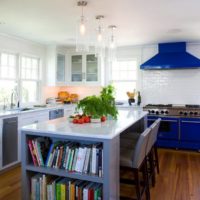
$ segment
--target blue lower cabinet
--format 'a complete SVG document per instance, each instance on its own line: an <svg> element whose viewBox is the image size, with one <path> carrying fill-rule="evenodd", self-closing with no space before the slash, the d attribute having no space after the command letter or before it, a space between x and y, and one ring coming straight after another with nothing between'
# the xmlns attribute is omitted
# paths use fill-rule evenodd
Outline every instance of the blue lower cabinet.
<svg viewBox="0 0 200 200"><path fill-rule="evenodd" d="M180 133L181 131L180 140L180 148L193 149L195 149L200 150L200 119L198 118L181 118L180 121Z"/></svg>
<svg viewBox="0 0 200 200"><path fill-rule="evenodd" d="M161 147L178 148L179 142L178 143L179 137L179 118L171 117L164 117L148 116L148 126L150 126L156 119L161 118L161 122L158 134L157 145Z"/></svg>
<svg viewBox="0 0 200 200"><path fill-rule="evenodd" d="M200 118L189 118L163 117L159 117L161 118L161 122L158 134L157 143L158 146L161 147L172 148L187 149L196 150L200 150ZM159 118L158 116L148 116L148 126L150 126L155 120Z"/></svg>

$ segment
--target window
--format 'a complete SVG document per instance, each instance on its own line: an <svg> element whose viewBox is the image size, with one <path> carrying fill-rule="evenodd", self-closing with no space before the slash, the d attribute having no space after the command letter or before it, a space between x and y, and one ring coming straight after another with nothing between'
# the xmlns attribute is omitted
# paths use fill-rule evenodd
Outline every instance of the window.
<svg viewBox="0 0 200 200"><path fill-rule="evenodd" d="M12 92L17 89L17 57L15 54L1 53L0 56L0 105L2 105L10 103L10 99L11 95Z"/></svg>
<svg viewBox="0 0 200 200"><path fill-rule="evenodd" d="M23 56L21 59L21 97L22 103L24 103L37 102L39 97L38 98L39 90L39 83L40 79L39 74L39 59L35 58L27 57L28 56Z"/></svg>
<svg viewBox="0 0 200 200"><path fill-rule="evenodd" d="M13 102L16 106L18 100L19 102L28 104L29 103L35 103L39 101L39 94L38 96L40 89L39 85L40 83L40 71L39 66L40 60L37 58L25 56L20 57L16 54L6 53L0 53L0 106L7 104L7 105L11 103L11 95L13 92ZM20 60L20 62L17 61Z"/></svg>
<svg viewBox="0 0 200 200"><path fill-rule="evenodd" d="M111 80L116 90L116 100L120 101L123 100L127 100L128 98L126 92L128 91L133 92L137 87L137 77L138 79L137 70L137 60L120 60L113 62L111 72Z"/></svg>

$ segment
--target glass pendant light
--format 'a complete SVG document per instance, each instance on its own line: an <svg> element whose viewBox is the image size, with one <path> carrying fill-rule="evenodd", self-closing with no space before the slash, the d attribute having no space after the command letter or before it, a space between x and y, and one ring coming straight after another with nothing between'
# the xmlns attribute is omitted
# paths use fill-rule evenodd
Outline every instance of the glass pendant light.
<svg viewBox="0 0 200 200"><path fill-rule="evenodd" d="M108 42L108 57L110 61L114 61L116 58L116 37L114 35L114 31L117 27L115 25L111 25L108 27L110 30L110 34Z"/></svg>
<svg viewBox="0 0 200 200"><path fill-rule="evenodd" d="M87 6L87 1L78 1L77 6L81 7L81 16L79 22L78 20L78 24L76 32L76 51L79 52L88 52L89 50L89 30L87 24L88 26L88 21L85 17L83 13L83 8Z"/></svg>
<svg viewBox="0 0 200 200"><path fill-rule="evenodd" d="M100 56L103 57L105 53L105 41L104 30L102 22L102 19L105 17L102 15L98 15L97 17L96 15L97 24L96 33L95 48L95 54L96 56Z"/></svg>

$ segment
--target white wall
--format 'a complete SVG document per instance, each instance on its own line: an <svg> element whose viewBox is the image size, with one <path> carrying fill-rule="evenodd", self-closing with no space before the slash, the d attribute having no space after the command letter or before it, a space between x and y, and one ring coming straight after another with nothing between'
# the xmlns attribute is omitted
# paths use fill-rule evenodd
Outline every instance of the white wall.
<svg viewBox="0 0 200 200"><path fill-rule="evenodd" d="M142 90L142 101L143 105L150 103L154 103L154 104L158 103L169 104L169 103L176 104L200 104L200 69L187 69L183 70L139 70L139 83L138 90ZM117 58L122 59L133 57L137 57L139 65L147 60L153 56L158 52L158 45L147 45L145 46L140 46L130 47L132 46L118 48L117 53ZM187 46L187 51L199 58L200 58L200 43L188 43Z"/></svg>

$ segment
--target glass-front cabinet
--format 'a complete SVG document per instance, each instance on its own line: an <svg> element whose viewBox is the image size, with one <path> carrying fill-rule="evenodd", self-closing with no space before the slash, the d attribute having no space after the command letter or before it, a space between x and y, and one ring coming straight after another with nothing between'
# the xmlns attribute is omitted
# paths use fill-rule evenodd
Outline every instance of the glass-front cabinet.
<svg viewBox="0 0 200 200"><path fill-rule="evenodd" d="M66 81L65 74L66 74L65 59L65 55L61 54L57 54L57 65L56 80L59 84L60 82L63 83Z"/></svg>
<svg viewBox="0 0 200 200"><path fill-rule="evenodd" d="M71 75L70 80L71 78L71 84L80 84L78 83L85 84L100 84L100 75L99 62L97 57L95 57L95 54L78 54L76 55L71 55Z"/></svg>
<svg viewBox="0 0 200 200"><path fill-rule="evenodd" d="M82 82L83 78L83 56L81 55L72 55L71 58L71 81L74 82Z"/></svg>
<svg viewBox="0 0 200 200"><path fill-rule="evenodd" d="M98 61L97 56L96 58L94 54L89 54L91 55L86 55L86 81L89 82L97 82L98 80Z"/></svg>

